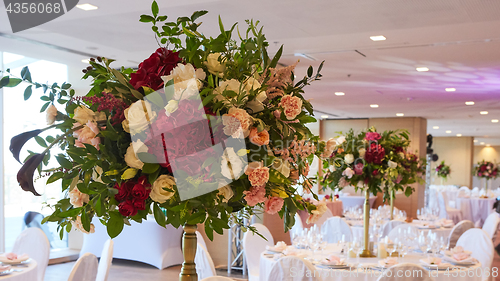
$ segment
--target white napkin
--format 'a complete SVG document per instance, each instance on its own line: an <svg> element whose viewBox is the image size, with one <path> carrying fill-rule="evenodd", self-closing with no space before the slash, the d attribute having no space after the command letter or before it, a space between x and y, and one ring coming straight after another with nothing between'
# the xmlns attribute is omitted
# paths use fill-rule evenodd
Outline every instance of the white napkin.
<svg viewBox="0 0 500 281"><path fill-rule="evenodd" d="M0 265L0 272L6 271L11 269L11 265L4 265L6 266Z"/></svg>
<svg viewBox="0 0 500 281"><path fill-rule="evenodd" d="M18 255L14 253L4 253L6 254L0 255L0 262L9 263L17 263L25 261L29 259L29 256L26 254Z"/></svg>
<svg viewBox="0 0 500 281"><path fill-rule="evenodd" d="M473 264L477 263L477 260L474 258L469 256L468 258L457 260L458 256L455 256L458 255L468 255L464 253L460 253L462 254L456 254L456 255L449 257L451 256L444 256L444 259L447 261L454 263L468 263Z"/></svg>
<svg viewBox="0 0 500 281"><path fill-rule="evenodd" d="M278 241L275 246L266 246L266 250L272 251L275 252L282 252L287 249L287 246L285 242L281 241Z"/></svg>
<svg viewBox="0 0 500 281"><path fill-rule="evenodd" d="M322 264L327 265L345 265L345 259L342 259L334 255L330 255L321 261Z"/></svg>

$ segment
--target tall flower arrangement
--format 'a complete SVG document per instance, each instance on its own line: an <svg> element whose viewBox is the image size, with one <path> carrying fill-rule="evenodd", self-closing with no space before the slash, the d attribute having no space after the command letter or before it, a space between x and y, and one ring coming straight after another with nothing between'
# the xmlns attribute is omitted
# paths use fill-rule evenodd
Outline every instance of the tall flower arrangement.
<svg viewBox="0 0 500 281"><path fill-rule="evenodd" d="M366 190L375 195L380 192L384 192L386 199L389 195L389 189L404 191L406 196L410 196L414 190L410 185L417 182L423 183L422 177L425 170L425 166L418 156L408 151L410 143L409 136L406 131L386 131L380 134L372 127L367 130L356 134L352 129L346 134L328 141L323 157L327 159L324 163L325 175L322 183L327 187L341 189L348 186L353 186L357 189Z"/></svg>
<svg viewBox="0 0 500 281"><path fill-rule="evenodd" d="M243 209L252 215L254 206L260 206L268 213L283 216L286 230L294 224L294 213L298 210L306 210L316 215L324 211L297 195L297 185L302 184L307 190L313 183L306 177L314 155L321 155L315 144L317 140L304 124L315 121L311 104L303 96L303 88L322 76L310 67L302 80L294 81L294 65L278 68L277 64L282 52L281 47L273 58L268 56L266 38L257 22L247 21L246 32L239 32L237 40L232 38L236 25L227 30L219 18L220 35L208 38L198 31L200 23L196 20L208 12L199 10L188 17L180 17L173 21L167 21L167 16L160 16L157 3L153 2L151 15L142 15L139 21L150 23L157 39L162 46L141 63L136 70L111 67L113 60L101 57L91 58L83 78L92 80L90 90L85 97L77 97L69 84L44 84L33 81L28 68L24 68L19 77L9 71L1 80L0 87L14 87L22 83L27 85L24 96L27 101L35 89L41 88L41 99L46 102L40 110L47 112L48 128L26 132L12 139L11 150L18 161L21 148L33 136L44 149L41 153L31 152L18 174L18 181L23 189L38 195L33 185L34 170L48 175L47 183L60 181L67 196L52 206L54 213L44 219L59 223L61 233L75 227L85 232L93 232L92 218L97 217L107 226L108 235L115 238L130 220L141 222L152 211L158 224L178 226L203 223L209 238L229 227L230 214ZM57 145L65 151L61 154L51 155L49 149ZM42 138L39 134L48 129L59 130L53 135ZM55 157L60 166L51 168L47 167L50 157Z"/></svg>
<svg viewBox="0 0 500 281"><path fill-rule="evenodd" d="M491 179L495 179L498 177L499 173L498 165L492 162L490 162L485 160L481 160L483 161L478 162L474 168L473 173L473 175L479 178L483 178L487 180Z"/></svg>
<svg viewBox="0 0 500 281"><path fill-rule="evenodd" d="M450 166L445 164L445 162L444 160L440 163L441 164L437 166L435 170L437 175L438 176L445 180L447 179L451 172Z"/></svg>

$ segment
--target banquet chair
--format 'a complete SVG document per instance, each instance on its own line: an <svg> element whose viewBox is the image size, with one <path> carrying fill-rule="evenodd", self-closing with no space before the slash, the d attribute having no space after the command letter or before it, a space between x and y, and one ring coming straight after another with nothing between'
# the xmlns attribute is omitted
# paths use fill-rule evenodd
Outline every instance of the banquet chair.
<svg viewBox="0 0 500 281"><path fill-rule="evenodd" d="M495 241L496 235L500 221L500 217L498 213L494 212L487 217L482 227L483 230L491 237L492 241Z"/></svg>
<svg viewBox="0 0 500 281"><path fill-rule="evenodd" d="M39 228L35 228L31 227L33 228L28 228L21 232L21 233L17 238L15 242L13 247L12 252L18 254L27 254L31 258L37 262L37 281L41 281L44 280L45 271L48 265L50 252L50 244L48 239L43 231Z"/></svg>
<svg viewBox="0 0 500 281"><path fill-rule="evenodd" d="M290 230L290 237L293 244L293 241L294 235L298 235L301 233L302 233L304 226L303 228L302 220L299 214L297 213L295 213L294 220L295 218L295 222L293 226Z"/></svg>
<svg viewBox="0 0 500 281"><path fill-rule="evenodd" d="M479 197L479 191L480 193L479 187L475 187L471 190L470 195L470 197L475 197L475 198Z"/></svg>
<svg viewBox="0 0 500 281"><path fill-rule="evenodd" d="M353 234L351 228L345 221L345 220L339 217L332 217L328 219L323 224L321 228L321 233L327 243L335 243L340 242L343 234L345 238L345 242L352 242Z"/></svg>
<svg viewBox="0 0 500 281"><path fill-rule="evenodd" d="M42 224L42 220L44 219L44 216L37 212L29 211L25 213L23 221L23 230L26 228L33 227L40 228L46 235L49 240L49 244L50 242L52 248L52 243L54 239L52 234L49 229L47 224Z"/></svg>
<svg viewBox="0 0 500 281"><path fill-rule="evenodd" d="M315 226L316 224L318 228L322 228L321 227L325 221L334 216L330 210L331 209L327 209L325 213L319 218L317 222L315 222Z"/></svg>
<svg viewBox="0 0 500 281"><path fill-rule="evenodd" d="M450 249L455 247L458 240L463 233L470 229L475 227L473 222L468 220L463 220L454 226L449 235L448 249L449 248Z"/></svg>
<svg viewBox="0 0 500 281"><path fill-rule="evenodd" d="M471 256L479 261L481 265L483 272L491 268L493 262L494 252L494 247L491 238L483 229L474 228L466 231L457 241L456 246L461 246L464 250L472 252ZM487 277L484 277L483 280L491 280Z"/></svg>
<svg viewBox="0 0 500 281"><path fill-rule="evenodd" d="M200 243L198 241L197 245L197 249L196 251L195 260L196 272L198 276L198 280L201 280L208 277L216 276L216 270L212 259L206 248Z"/></svg>
<svg viewBox="0 0 500 281"><path fill-rule="evenodd" d="M203 281L234 281L234 279L228 277L218 276L211 276L213 277L208 277L204 279L200 280Z"/></svg>
<svg viewBox="0 0 500 281"><path fill-rule="evenodd" d="M405 222L397 220L391 220L393 221L386 222L382 227L382 237L388 236L392 229L393 229L397 226L403 224L405 224Z"/></svg>
<svg viewBox="0 0 500 281"><path fill-rule="evenodd" d="M197 243L199 243L203 246L208 250L208 248L204 239L203 235L198 231L196 231Z"/></svg>
<svg viewBox="0 0 500 281"><path fill-rule="evenodd" d="M276 262L273 265L270 270L267 280L294 281L322 281L321 275L321 271L317 271L311 262L295 256L286 256L281 258Z"/></svg>
<svg viewBox="0 0 500 281"><path fill-rule="evenodd" d="M439 218L451 219L456 224L462 220L462 214L461 210L449 207L447 201L446 193L442 192L438 192L439 213Z"/></svg>
<svg viewBox="0 0 500 281"><path fill-rule="evenodd" d="M84 253L76 262L73 267L69 276L68 281L95 281L96 279L98 264L97 257L90 253Z"/></svg>
<svg viewBox="0 0 500 281"><path fill-rule="evenodd" d="M418 234L419 232L417 228L411 225L409 225L405 223L395 226L392 230L391 230L387 236L388 236L391 241L395 241L395 238L399 238L402 235L403 231L409 231L413 233Z"/></svg>
<svg viewBox="0 0 500 281"><path fill-rule="evenodd" d="M409 280L416 281L432 281L436 280L429 275L428 271L419 265L415 264L407 263L403 263L401 264L397 264L391 267L384 271L376 281L399 281L397 280L405 281ZM412 272L411 278L404 276L398 277L398 272L400 276L401 274L399 272Z"/></svg>
<svg viewBox="0 0 500 281"><path fill-rule="evenodd" d="M98 266L97 272L96 281L107 281L109 273L109 271L113 258L113 249L114 241L110 239L108 239L105 243L101 254Z"/></svg>
<svg viewBox="0 0 500 281"><path fill-rule="evenodd" d="M248 273L249 281L255 281L259 280L259 275L260 257L261 253L265 251L267 246L274 246L274 241L272 235L269 230L265 225L258 223L250 225L256 228L257 232L263 236L266 240L250 231L245 232L243 239L243 243L244 257L246 261L248 269Z"/></svg>

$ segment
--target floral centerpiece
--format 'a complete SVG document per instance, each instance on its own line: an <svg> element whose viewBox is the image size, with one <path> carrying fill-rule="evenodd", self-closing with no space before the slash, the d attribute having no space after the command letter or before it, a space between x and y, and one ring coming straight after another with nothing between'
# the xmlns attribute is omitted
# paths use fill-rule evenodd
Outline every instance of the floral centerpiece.
<svg viewBox="0 0 500 281"><path fill-rule="evenodd" d="M406 196L410 196L414 190L411 184L417 183L423 183L423 174L425 170L423 161L419 160L418 156L408 151L410 143L408 131L387 131L380 133L373 127L357 134L351 129L348 133L337 138L328 140L326 144L326 149L322 157L329 159L324 162L325 175L322 182L323 186L340 189L350 186L354 186L356 190L363 190L367 199L365 203L365 250L367 250L368 236L367 236L369 213L368 197L370 193L376 195L380 192L384 192L384 200L390 199L393 208L393 199L396 191L400 190L404 192Z"/></svg>
<svg viewBox="0 0 500 281"><path fill-rule="evenodd" d="M444 159L436 168L435 170L438 177L443 178L441 179L446 180L450 174L451 172L450 166L445 164L445 163Z"/></svg>
<svg viewBox="0 0 500 281"><path fill-rule="evenodd" d="M474 168L473 171L473 175L477 177L482 181L482 185L484 186L485 190L485 194L480 197L484 198L488 198L488 193L489 185L491 182L490 180L496 179L498 176L499 171L498 166L497 164L485 160L481 160L483 161L478 162Z"/></svg>
<svg viewBox="0 0 500 281"><path fill-rule="evenodd" d="M77 97L69 84L44 84L33 81L27 67L17 76L9 70L1 80L0 87L27 85L24 94L26 100L31 97L33 90L40 89L41 99L46 102L40 110L46 112L49 127L24 133L13 138L10 149L17 161L23 144L33 136L44 149L41 153L30 152L17 176L22 189L38 195L32 183L35 170L48 176L47 183L59 181L67 195L53 206L54 213L44 220L58 222L61 233L75 227L85 232L93 232L92 218L96 217L105 225L110 236L115 238L130 221L142 222L152 212L158 224L178 226L204 224L207 236L212 240L214 231L220 233L230 227L230 214L244 209L247 215L253 214L254 207L260 206L269 214L279 213L284 219L286 231L294 225L294 215L297 210L306 210L314 216L324 212L297 194L298 184L309 190L312 184L307 174L314 155L320 155L325 144L317 144L317 139L304 124L316 121L310 102L303 97L303 88L322 76L310 67L302 80L294 81L294 65L277 67L283 47L272 58L268 56L266 39L258 22L248 21L246 32L238 32L239 38L232 39L236 24L227 30L219 17L220 35L208 38L198 31L200 24L196 21L207 11L198 11L189 16L167 22L167 16L160 16L157 2L152 3L152 15L142 15L139 21L151 23L153 31L161 46L135 70L111 67L112 59L102 57L92 58L82 77L92 79L90 91L83 97ZM47 168L50 157L55 157L60 166ZM65 152L51 156L50 149L56 145ZM49 130L54 133L43 138L38 134Z"/></svg>

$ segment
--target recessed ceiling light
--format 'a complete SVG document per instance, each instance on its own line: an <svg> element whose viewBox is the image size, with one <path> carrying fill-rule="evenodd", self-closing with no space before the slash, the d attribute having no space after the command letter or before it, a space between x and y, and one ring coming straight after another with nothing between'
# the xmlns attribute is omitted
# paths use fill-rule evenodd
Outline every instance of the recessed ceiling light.
<svg viewBox="0 0 500 281"><path fill-rule="evenodd" d="M377 35L379 36L370 36L370 39L373 41L382 41L386 40L386 37L382 35Z"/></svg>
<svg viewBox="0 0 500 281"><path fill-rule="evenodd" d="M493 123L497 123L500 121L497 119L492 119L491 122Z"/></svg>
<svg viewBox="0 0 500 281"><path fill-rule="evenodd" d="M89 62L89 59L82 59L81 62L84 63L89 64L90 60Z"/></svg>
<svg viewBox="0 0 500 281"><path fill-rule="evenodd" d="M457 137L461 137L463 135L461 134L456 134Z"/></svg>
<svg viewBox="0 0 500 281"><path fill-rule="evenodd" d="M450 130L447 130L446 133L449 134L453 131Z"/></svg>
<svg viewBox="0 0 500 281"><path fill-rule="evenodd" d="M433 129L439 129L439 126L433 126Z"/></svg>
<svg viewBox="0 0 500 281"><path fill-rule="evenodd" d="M94 10L98 9L98 7L88 3L84 3L86 4L82 4L76 5L77 8L87 11Z"/></svg>
<svg viewBox="0 0 500 281"><path fill-rule="evenodd" d="M346 94L343 92L335 92L335 95L339 96L343 96Z"/></svg>
<svg viewBox="0 0 500 281"><path fill-rule="evenodd" d="M486 144L486 147L490 147L492 145L490 144Z"/></svg>
<svg viewBox="0 0 500 281"><path fill-rule="evenodd" d="M483 115L487 115L488 113L488 111L481 111L480 114Z"/></svg>
<svg viewBox="0 0 500 281"><path fill-rule="evenodd" d="M480 145L484 145L486 143L484 142L480 142Z"/></svg>
<svg viewBox="0 0 500 281"><path fill-rule="evenodd" d="M429 71L429 68L425 67L418 67L415 69L419 72L424 72Z"/></svg>
<svg viewBox="0 0 500 281"><path fill-rule="evenodd" d="M475 143L476 143L479 141L477 140L472 141Z"/></svg>
<svg viewBox="0 0 500 281"><path fill-rule="evenodd" d="M452 92L456 91L456 88L445 88L445 91L448 92Z"/></svg>
<svg viewBox="0 0 500 281"><path fill-rule="evenodd" d="M466 101L465 104L468 105L473 105L476 104L472 101Z"/></svg>
<svg viewBox="0 0 500 281"><path fill-rule="evenodd" d="M328 115L320 115L322 116L320 117L325 119L329 117Z"/></svg>
<svg viewBox="0 0 500 281"><path fill-rule="evenodd" d="M377 108L380 106L377 104L371 104L370 107L373 108Z"/></svg>
<svg viewBox="0 0 500 281"><path fill-rule="evenodd" d="M396 116L400 116L398 117L404 116L404 113L396 113Z"/></svg>

